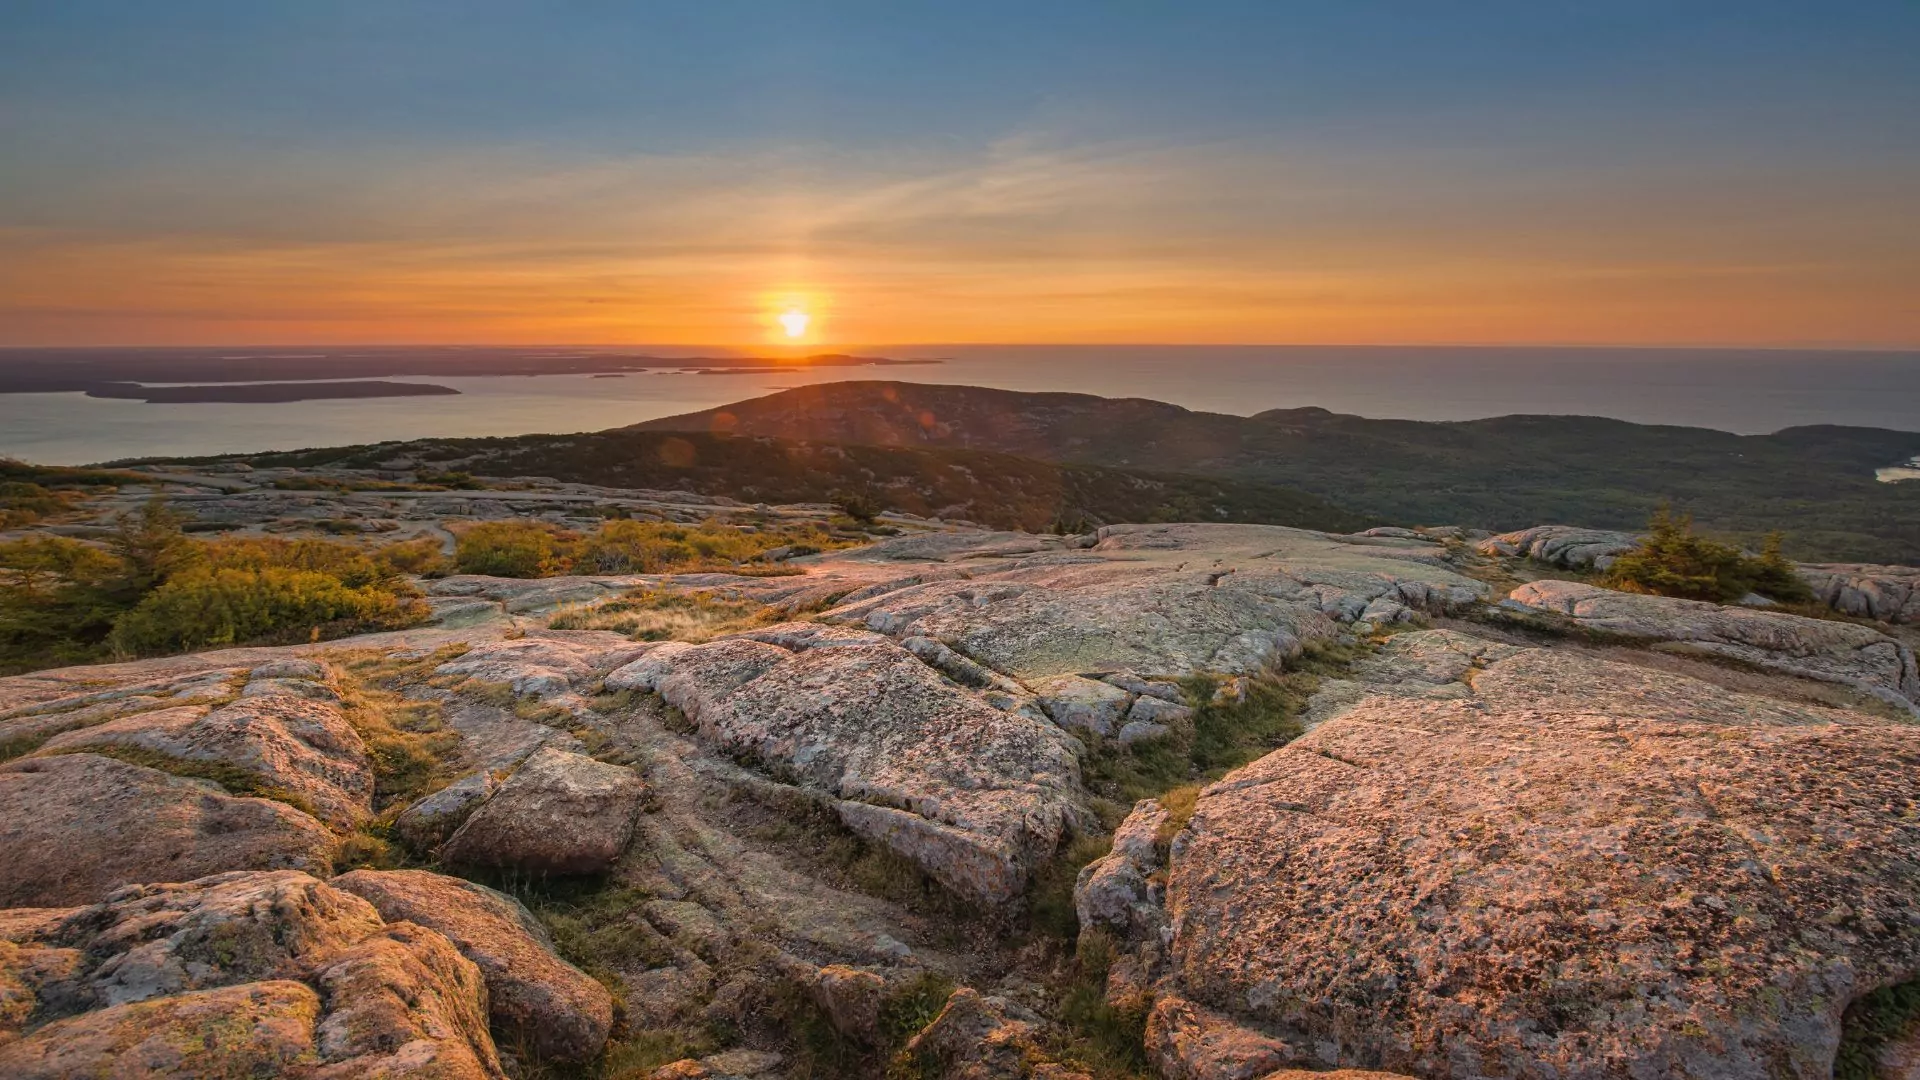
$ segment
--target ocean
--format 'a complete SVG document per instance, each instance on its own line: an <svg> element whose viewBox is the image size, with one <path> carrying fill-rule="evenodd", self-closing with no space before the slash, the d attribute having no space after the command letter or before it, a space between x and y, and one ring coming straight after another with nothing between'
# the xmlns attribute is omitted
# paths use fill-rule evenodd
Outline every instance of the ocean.
<svg viewBox="0 0 1920 1080"><path fill-rule="evenodd" d="M489 436L602 430L814 383L869 378L1151 398L1196 409L1246 415L1270 409L1314 406L1376 418L1463 420L1510 414L1598 415L1642 423L1697 426L1755 435L1797 425L1828 424L1920 430L1920 352L1546 348L1247 346L838 346L863 355L942 361L927 365L719 375L639 372L614 379L577 375L525 377L399 377L454 387L460 396L314 401L280 404L156 404L61 394L0 394L0 455L47 464L84 464L139 456L185 456L326 446L434 436ZM728 350L622 346L619 351L665 356L717 355Z"/></svg>

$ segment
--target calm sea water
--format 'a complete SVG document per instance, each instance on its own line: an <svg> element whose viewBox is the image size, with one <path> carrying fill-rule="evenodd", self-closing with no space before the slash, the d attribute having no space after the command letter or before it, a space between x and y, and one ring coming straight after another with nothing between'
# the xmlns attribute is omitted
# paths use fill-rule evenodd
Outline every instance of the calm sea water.
<svg viewBox="0 0 1920 1080"><path fill-rule="evenodd" d="M194 455L349 444L431 436L480 436L601 430L725 403L809 383L875 378L1152 398L1197 409L1245 415L1273 408L1312 406L1377 418L1461 420L1517 413L1597 416L1758 434L1803 424L1838 424L1920 430L1920 353L1729 350L1147 346L863 346L846 351L908 359L941 359L941 364L883 369L837 369L737 375L630 374L618 379L574 376L413 379L455 387L462 396L250 404L153 404L61 394L0 395L0 454L49 464L76 464L147 455ZM716 350L630 348L653 355L714 355Z"/></svg>

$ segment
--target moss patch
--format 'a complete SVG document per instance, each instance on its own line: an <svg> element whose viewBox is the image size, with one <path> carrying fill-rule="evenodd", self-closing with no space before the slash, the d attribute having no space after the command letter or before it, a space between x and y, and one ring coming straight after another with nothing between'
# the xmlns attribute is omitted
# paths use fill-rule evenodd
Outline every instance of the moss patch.
<svg viewBox="0 0 1920 1080"><path fill-rule="evenodd" d="M1833 1075L1836 1080L1878 1080L1878 1056L1887 1045L1912 1033L1920 1023L1920 982L1909 982L1880 989L1861 998L1848 1008L1843 1019L1841 1039L1836 1056Z"/></svg>

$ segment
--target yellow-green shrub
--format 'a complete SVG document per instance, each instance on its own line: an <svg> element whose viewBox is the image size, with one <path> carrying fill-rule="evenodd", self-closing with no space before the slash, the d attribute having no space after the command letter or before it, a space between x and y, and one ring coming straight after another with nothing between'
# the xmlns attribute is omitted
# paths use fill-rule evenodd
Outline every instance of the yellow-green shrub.
<svg viewBox="0 0 1920 1080"><path fill-rule="evenodd" d="M452 572L453 562L443 551L440 543L435 538L423 536L410 540L386 544L375 550L372 557L395 572L430 577L440 577Z"/></svg>
<svg viewBox="0 0 1920 1080"><path fill-rule="evenodd" d="M401 627L420 621L425 612L417 599L376 583L353 585L337 576L317 570L268 565L255 568L224 567L192 571L163 583L115 623L110 642L117 651L133 655L147 655L251 642L310 640Z"/></svg>
<svg viewBox="0 0 1920 1080"><path fill-rule="evenodd" d="M461 573L517 578L530 578L565 573L571 564L566 548L577 536L547 525L522 521L496 521L476 524L460 531L456 537L455 564Z"/></svg>

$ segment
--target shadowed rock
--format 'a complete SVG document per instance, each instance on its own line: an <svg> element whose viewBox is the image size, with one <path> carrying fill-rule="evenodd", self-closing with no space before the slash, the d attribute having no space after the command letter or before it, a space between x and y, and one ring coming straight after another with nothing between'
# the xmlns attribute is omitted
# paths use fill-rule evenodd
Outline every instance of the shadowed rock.
<svg viewBox="0 0 1920 1080"><path fill-rule="evenodd" d="M289 868L327 872L336 842L332 834L310 816L276 801L230 796L210 782L181 779L153 769L80 752L0 764L0 906L92 903L114 888L128 883L191 879L227 870Z"/></svg>
<svg viewBox="0 0 1920 1080"><path fill-rule="evenodd" d="M630 840L645 787L631 769L599 762L585 756L544 748L531 755L481 808L472 813L442 848L442 858L451 865L481 866L524 870L537 873L588 874L603 871L619 857Z"/></svg>
<svg viewBox="0 0 1920 1080"><path fill-rule="evenodd" d="M499 1028L516 1033L545 1058L581 1063L595 1058L604 1046L613 1021L612 998L602 985L558 957L544 930L517 900L477 884L429 872L360 870L331 879L329 885L367 899L386 920L418 923L444 934L462 954L478 965L488 987L492 1021Z"/></svg>

